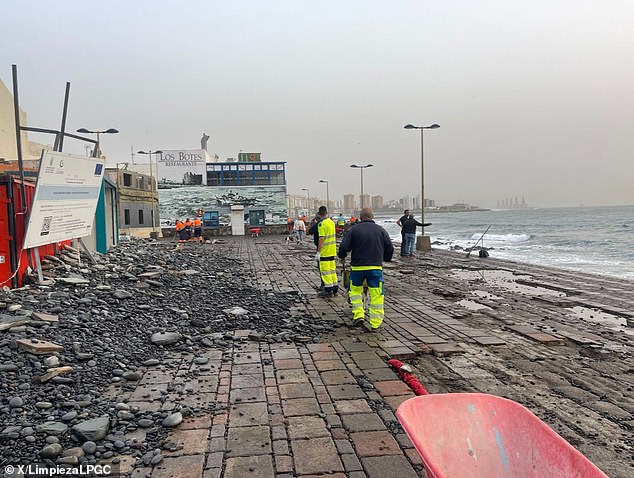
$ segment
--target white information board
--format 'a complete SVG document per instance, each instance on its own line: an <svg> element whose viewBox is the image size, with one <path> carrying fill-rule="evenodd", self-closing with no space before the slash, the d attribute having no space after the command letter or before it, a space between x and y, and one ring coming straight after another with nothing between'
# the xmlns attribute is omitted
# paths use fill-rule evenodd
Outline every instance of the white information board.
<svg viewBox="0 0 634 478"><path fill-rule="evenodd" d="M44 152L40 165L35 194L31 209L23 248L29 248L90 235L103 179L105 160L98 158L91 158L55 152Z"/></svg>

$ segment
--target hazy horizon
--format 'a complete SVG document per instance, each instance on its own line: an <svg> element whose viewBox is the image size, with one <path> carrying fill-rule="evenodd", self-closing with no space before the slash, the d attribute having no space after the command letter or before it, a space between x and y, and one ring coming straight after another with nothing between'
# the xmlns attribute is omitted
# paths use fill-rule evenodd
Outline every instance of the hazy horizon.
<svg viewBox="0 0 634 478"><path fill-rule="evenodd" d="M564 1L553 2L459 1L440 3L408 0L394 4L374 0L312 3L293 1L250 2L154 1L86 3L72 0L60 4L27 0L6 5L0 52L0 77L11 90L11 64L18 64L21 108L27 112L29 126L58 129L66 80L72 82L67 130L118 128L120 134L102 136L102 147L110 163L130 161L130 151L153 149L198 149L203 132L209 135L208 152L223 159L245 152L261 152L263 161L287 161L288 194L327 196L320 179L328 180L333 202L348 192L359 196L359 172L348 165L373 163L364 173L364 192L388 200L420 193L420 133L402 126L440 124L442 128L425 131L425 197L444 205L461 202L492 209L505 198L525 198L530 207L634 205L634 136L630 131L634 125L634 28L634 2ZM67 139L65 151L84 154L83 144ZM30 134L32 140L51 144L50 136Z"/></svg>

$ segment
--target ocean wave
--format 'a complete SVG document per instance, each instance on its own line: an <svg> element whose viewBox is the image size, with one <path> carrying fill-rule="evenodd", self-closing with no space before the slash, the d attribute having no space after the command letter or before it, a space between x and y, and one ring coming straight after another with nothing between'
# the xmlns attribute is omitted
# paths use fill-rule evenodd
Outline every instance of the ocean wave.
<svg viewBox="0 0 634 478"><path fill-rule="evenodd" d="M486 234L484 237L484 241L503 242L508 242L517 243L529 241L533 237L528 234ZM483 235L479 233L475 233L471 236L471 240L479 240Z"/></svg>

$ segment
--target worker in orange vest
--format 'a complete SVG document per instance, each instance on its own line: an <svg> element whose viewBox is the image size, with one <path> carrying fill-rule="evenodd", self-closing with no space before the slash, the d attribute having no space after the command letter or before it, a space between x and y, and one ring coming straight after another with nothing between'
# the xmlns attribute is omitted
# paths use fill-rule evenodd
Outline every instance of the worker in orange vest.
<svg viewBox="0 0 634 478"><path fill-rule="evenodd" d="M181 243L186 241L186 236L185 227L184 223L180 220L177 220L175 225L175 229L179 239L178 242Z"/></svg>
<svg viewBox="0 0 634 478"><path fill-rule="evenodd" d="M189 217L185 220L184 224L184 228L186 235L186 242L190 242L192 238L192 222Z"/></svg>
<svg viewBox="0 0 634 478"><path fill-rule="evenodd" d="M203 224L200 218L199 217L195 217L192 222L192 223L194 230L194 242L198 242L201 243L203 242L202 229L202 224Z"/></svg>

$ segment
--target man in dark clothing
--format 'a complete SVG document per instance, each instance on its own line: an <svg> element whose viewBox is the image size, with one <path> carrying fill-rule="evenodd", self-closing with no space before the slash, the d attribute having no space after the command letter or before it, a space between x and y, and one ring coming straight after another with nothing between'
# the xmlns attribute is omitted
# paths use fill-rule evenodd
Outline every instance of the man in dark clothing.
<svg viewBox="0 0 634 478"><path fill-rule="evenodd" d="M416 220L412 214L401 221L402 229L402 234L404 239L405 245L405 250L404 257L412 257L416 254L414 254L416 238L416 230L417 226L422 226L426 227L432 225L432 223L421 223Z"/></svg>
<svg viewBox="0 0 634 478"><path fill-rule="evenodd" d="M319 242L318 230L319 222L320 224L322 218L318 215L316 216L311 221L309 227L308 225L307 234L309 235L313 235L313 238L315 247L317 247Z"/></svg>
<svg viewBox="0 0 634 478"><path fill-rule="evenodd" d="M364 208L361 212L361 221L348 231L341 242L337 256L345 261L347 253L351 252L351 266L349 292L350 301L353 309L353 325L363 324L365 313L363 306L363 284L365 279L370 299L368 309L370 330L375 331L381 326L384 316L384 293L382 267L383 261L391 261L394 249L388 233L373 221L373 214L371 208Z"/></svg>
<svg viewBox="0 0 634 478"><path fill-rule="evenodd" d="M409 217L410 213L410 212L407 208L404 212L404 214L396 223L400 228L401 226L401 239L400 256L405 256L405 240L403 228L403 221Z"/></svg>

